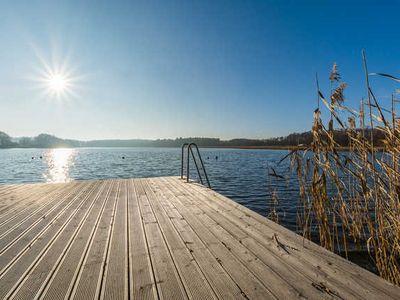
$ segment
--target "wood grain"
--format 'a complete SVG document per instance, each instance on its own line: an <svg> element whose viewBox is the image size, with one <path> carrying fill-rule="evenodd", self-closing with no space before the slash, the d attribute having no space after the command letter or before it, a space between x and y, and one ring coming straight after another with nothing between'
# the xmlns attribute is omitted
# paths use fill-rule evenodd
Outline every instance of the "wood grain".
<svg viewBox="0 0 400 300"><path fill-rule="evenodd" d="M0 185L0 299L246 299L400 299L400 288L326 250L227 198L196 183L188 183L176 177L79 181L57 184Z"/></svg>

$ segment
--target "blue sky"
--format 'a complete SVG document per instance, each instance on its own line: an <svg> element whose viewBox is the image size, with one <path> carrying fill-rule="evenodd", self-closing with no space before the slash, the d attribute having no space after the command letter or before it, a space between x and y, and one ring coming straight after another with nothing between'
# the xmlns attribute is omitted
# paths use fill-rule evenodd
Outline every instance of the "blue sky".
<svg viewBox="0 0 400 300"><path fill-rule="evenodd" d="M264 138L309 130L316 104L315 73L319 74L322 90L329 93L328 77L332 63L337 62L342 76L349 85L346 95L348 104L356 107L365 93L361 55L361 49L366 48L370 71L400 75L400 39L398 25L400 1L145 1L81 1L2 1L0 5L0 129L14 136L32 136L44 132L67 138L91 139L108 138L170 138L190 136ZM45 64L52 70L63 64L73 84L66 93L58 97L45 93L46 87L38 81L44 76ZM379 78L373 78L372 85L384 104L391 92L400 86Z"/></svg>

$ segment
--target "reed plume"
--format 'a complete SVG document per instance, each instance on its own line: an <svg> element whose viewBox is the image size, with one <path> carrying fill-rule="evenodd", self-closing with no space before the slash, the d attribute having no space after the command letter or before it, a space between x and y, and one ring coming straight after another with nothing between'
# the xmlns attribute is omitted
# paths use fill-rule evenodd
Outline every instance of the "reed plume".
<svg viewBox="0 0 400 300"><path fill-rule="evenodd" d="M367 251L374 260L380 276L400 286L400 170L399 166L400 146L400 124L396 114L396 96L392 96L391 108L387 109L379 102L370 85L370 75L375 75L398 81L398 77L382 73L368 73L366 57L362 53L366 79L367 101L361 100L360 108L356 109L346 106L344 94L347 84L342 82L336 62L333 66L329 78L331 85L331 95L328 103L318 85L318 99L331 116L326 127L323 120L320 106L314 112L312 131L313 141L306 150L295 150L290 153L291 166L299 181L299 205L297 222L305 238L311 238L312 229L317 227L318 239L320 245L334 252L344 252L346 257L350 249L359 249ZM347 146L345 153L343 147L335 140L338 132L347 134Z"/></svg>

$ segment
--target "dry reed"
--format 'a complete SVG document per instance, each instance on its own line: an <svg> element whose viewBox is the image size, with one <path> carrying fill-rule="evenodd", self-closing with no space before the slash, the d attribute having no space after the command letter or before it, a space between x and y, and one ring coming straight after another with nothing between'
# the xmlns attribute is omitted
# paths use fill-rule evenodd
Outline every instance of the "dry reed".
<svg viewBox="0 0 400 300"><path fill-rule="evenodd" d="M319 243L328 250L347 253L350 247L367 250L373 258L380 276L400 286L400 169L399 165L400 149L400 127L395 108L397 100L392 95L391 108L386 110L378 101L372 90L365 56L363 51L363 59L366 81L367 101L361 100L361 106L358 110L345 106L344 92L347 86L342 80L335 62L330 75L331 89L329 102L325 99L317 83L318 95L318 107L315 111L312 129L313 141L306 150L293 150L290 156L292 166L299 180L300 207L298 211L298 223L306 239L311 237L312 228L317 228ZM335 137L338 132L345 133L348 140L348 151L343 152ZM319 102L328 110L330 118L326 127L322 119ZM380 73L372 74L398 81L396 77ZM379 133L383 137L378 141L376 137ZM276 214L272 213L271 217L276 218Z"/></svg>

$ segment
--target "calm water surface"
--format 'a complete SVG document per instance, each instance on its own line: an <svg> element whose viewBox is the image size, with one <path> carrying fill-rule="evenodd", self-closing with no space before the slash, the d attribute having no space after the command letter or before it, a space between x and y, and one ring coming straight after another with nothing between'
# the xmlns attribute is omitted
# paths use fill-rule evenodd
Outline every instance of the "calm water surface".
<svg viewBox="0 0 400 300"><path fill-rule="evenodd" d="M180 149L174 148L80 148L76 149L8 149L0 150L0 183L53 182L67 182L73 180L119 178L130 178L168 176L178 176L180 171ZM279 213L280 223L295 230L296 218L296 208L298 196L298 191L296 178L290 176L285 180L274 180L268 179L268 166L275 166L277 173L288 174L288 162L284 162L277 167L276 164L288 151L268 150L214 149L200 149L213 189L243 205L265 216L270 212L271 193L274 188L279 194ZM191 174L195 175L195 169Z"/></svg>

